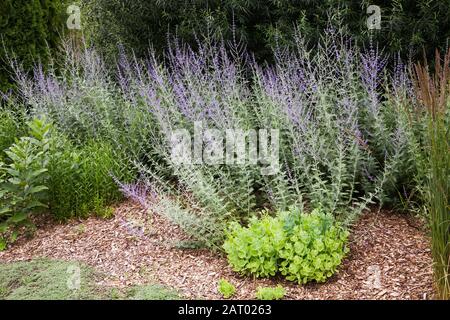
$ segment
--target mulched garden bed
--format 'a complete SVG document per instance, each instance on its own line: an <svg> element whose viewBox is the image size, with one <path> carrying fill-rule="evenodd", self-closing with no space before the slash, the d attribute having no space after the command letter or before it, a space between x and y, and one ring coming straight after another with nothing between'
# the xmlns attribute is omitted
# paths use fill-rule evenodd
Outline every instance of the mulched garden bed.
<svg viewBox="0 0 450 320"><path fill-rule="evenodd" d="M221 299L217 291L217 283L220 278L226 278L236 286L237 292L233 299L254 299L257 286L274 286L280 283L286 288L286 299L432 299L434 294L432 276L432 262L429 239L420 224L404 215L385 211L367 213L362 216L351 233L350 252L336 275L323 284L298 285L280 278L272 279L254 279L237 275L228 265L225 257L205 249L184 249L180 246L190 240L175 226L158 216L149 216L141 209L132 203L124 203L115 208L115 217L108 220L91 217L83 221L73 220L65 224L58 224L49 217L42 217L37 221L38 229L31 239L21 238L10 248L0 253L0 262L8 262L26 260L42 257L57 259L82 261L104 273L105 277L101 281L100 285L122 287L133 285L151 283L159 283L176 288L184 298Z"/></svg>

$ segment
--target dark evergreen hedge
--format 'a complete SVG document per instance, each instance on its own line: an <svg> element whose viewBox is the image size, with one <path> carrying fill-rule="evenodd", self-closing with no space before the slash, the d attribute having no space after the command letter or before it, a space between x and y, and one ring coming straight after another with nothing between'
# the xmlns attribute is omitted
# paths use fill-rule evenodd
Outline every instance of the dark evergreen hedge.
<svg viewBox="0 0 450 320"><path fill-rule="evenodd" d="M139 54L144 54L150 42L160 51L166 44L166 36L169 32L191 43L195 42L193 30L197 34L219 35L231 40L234 26L237 36L245 40L249 50L255 53L258 59L264 59L270 56L270 47L276 42L289 43L294 25L298 25L310 42L316 42L329 19L340 22L349 33L361 43L367 43L369 34L366 24L368 6L373 4L381 7L382 23L380 31L372 32L372 38L376 40L390 52L400 52L406 57L422 57L422 47L431 55L436 47L444 48L450 35L450 0L396 0L392 1L376 0L251 0L174 0L167 1L159 0L85 0L89 23L87 26L94 41L102 45L105 51L112 52L116 50L117 43L121 42Z"/></svg>
<svg viewBox="0 0 450 320"><path fill-rule="evenodd" d="M435 48L445 49L450 33L450 0L397 0L391 1L351 0L175 0L82 0L83 4L82 11L82 25L85 36L111 57L116 56L118 43L123 43L127 49L132 49L140 56L145 54L150 44L161 52L167 44L167 34L175 34L182 40L195 45L196 35L208 35L229 40L235 35L247 45L247 49L255 54L258 60L268 60L271 56L271 48L276 42L287 46L292 39L293 30L296 25L311 43L316 43L329 20L342 25L345 30L362 45L366 45L370 37L386 48L387 52L400 52L405 57L422 58L422 48L431 57ZM24 64L25 68L31 68L35 60L47 61L50 49L57 47L67 17L65 0L0 0L0 36L3 42L0 52L0 89L12 87L5 58L4 48L15 53ZM366 26L367 8L371 3L381 7L382 21L381 30L369 33Z"/></svg>
<svg viewBox="0 0 450 320"><path fill-rule="evenodd" d="M0 53L0 90L4 91L12 86L7 56L13 52L23 64L24 68L28 69L32 67L35 61L40 60L44 62L48 59L49 53L49 49L56 48L58 45L63 26L65 10L61 0L0 0L0 42L1 46Z"/></svg>

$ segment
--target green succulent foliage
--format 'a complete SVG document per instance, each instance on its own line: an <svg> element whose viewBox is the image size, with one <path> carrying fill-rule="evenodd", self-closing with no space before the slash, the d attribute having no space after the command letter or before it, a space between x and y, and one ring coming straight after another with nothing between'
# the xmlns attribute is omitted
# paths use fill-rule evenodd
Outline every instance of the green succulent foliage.
<svg viewBox="0 0 450 320"><path fill-rule="evenodd" d="M12 231L9 237L9 241L13 242L18 234L18 228L25 226L31 226L29 219L30 214L46 207L46 192L48 188L44 185L47 178L48 154L50 142L50 137L51 125L44 120L35 119L28 124L29 130L29 136L21 138L8 149L4 151L6 152L8 164L0 163L0 234L2 237L0 245L0 249L4 249L7 242L4 235L9 231Z"/></svg>
<svg viewBox="0 0 450 320"><path fill-rule="evenodd" d="M228 256L228 260L235 271L244 274L251 274L260 277L274 276L278 272L279 256L280 250L285 246L286 238L283 222L277 218L266 216L261 219L255 217L251 218L248 227L244 227L235 222L231 223L227 232L227 239L223 246Z"/></svg>
<svg viewBox="0 0 450 320"><path fill-rule="evenodd" d="M278 271L289 280L304 283L311 281L323 282L334 273L348 251L346 244L349 233L337 223L332 215L323 213L319 208L308 214L301 213L298 209L290 209L289 211L279 212L276 217L265 217L261 219L253 218L247 228L233 222L227 234L227 239L224 244L224 249L228 256L228 261L235 271L260 277L274 276Z"/></svg>
<svg viewBox="0 0 450 320"><path fill-rule="evenodd" d="M276 286L278 287L258 287L257 290L256 294L256 298L260 300L279 300L283 298L285 294L286 293L284 288L280 285Z"/></svg>
<svg viewBox="0 0 450 320"><path fill-rule="evenodd" d="M227 299L231 297L235 294L236 290L235 286L225 279L220 279L218 285L218 289L219 293L221 293L224 298Z"/></svg>
<svg viewBox="0 0 450 320"><path fill-rule="evenodd" d="M346 244L349 233L334 222L334 218L330 215L324 214L320 210L316 209L309 214L302 214L299 218L288 238L285 246L280 252L280 257L282 260L280 264L280 271L289 280L304 284L310 281L324 282L335 273L337 268L341 263L345 255L348 251Z"/></svg>

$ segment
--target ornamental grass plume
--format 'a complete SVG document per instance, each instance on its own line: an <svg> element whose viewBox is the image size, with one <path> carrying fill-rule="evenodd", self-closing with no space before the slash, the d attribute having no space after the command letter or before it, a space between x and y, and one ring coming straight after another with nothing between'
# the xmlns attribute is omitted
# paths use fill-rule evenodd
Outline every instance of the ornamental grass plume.
<svg viewBox="0 0 450 320"><path fill-rule="evenodd" d="M449 203L450 181L449 122L448 118L450 105L450 49L442 60L440 53L436 51L434 74L430 72L427 64L416 64L414 69L415 73L414 85L419 102L426 110L428 128L427 155L429 167L429 173L427 181L428 194L427 205L431 230L432 246L432 252L434 263L434 275L439 299L450 300L450 207Z"/></svg>

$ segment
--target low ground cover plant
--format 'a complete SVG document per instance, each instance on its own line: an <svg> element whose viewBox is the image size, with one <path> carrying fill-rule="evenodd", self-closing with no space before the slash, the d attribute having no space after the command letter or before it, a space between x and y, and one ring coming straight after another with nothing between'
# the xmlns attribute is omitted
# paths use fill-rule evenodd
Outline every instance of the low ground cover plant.
<svg viewBox="0 0 450 320"><path fill-rule="evenodd" d="M118 299L125 300L175 300L181 298L178 292L171 288L158 284L148 284L123 288L108 287L99 285L99 280L103 279L106 275L81 262L43 259L36 259L29 261L25 261L6 263L0 263L0 300L76 300L85 299L89 300L108 299L114 300Z"/></svg>
<svg viewBox="0 0 450 320"><path fill-rule="evenodd" d="M275 287L258 287L257 290L256 294L256 298L260 300L281 300L284 296L286 292L284 288L280 285L279 285Z"/></svg>
<svg viewBox="0 0 450 320"><path fill-rule="evenodd" d="M122 299L133 300L178 300L182 299L179 293L175 290L162 285L156 284L148 284L146 285L136 286L128 290L127 291Z"/></svg>
<svg viewBox="0 0 450 320"><path fill-rule="evenodd" d="M225 299L227 299L231 297L236 293L236 289L235 286L225 279L220 279L218 283L218 290L222 295Z"/></svg>
<svg viewBox="0 0 450 320"><path fill-rule="evenodd" d="M93 269L83 264L73 261L60 261L44 259L38 259L30 261L25 261L9 263L0 263L0 299L5 300L35 300L39 299L54 300L100 299L105 297L106 290L102 290L96 286L96 275Z"/></svg>

